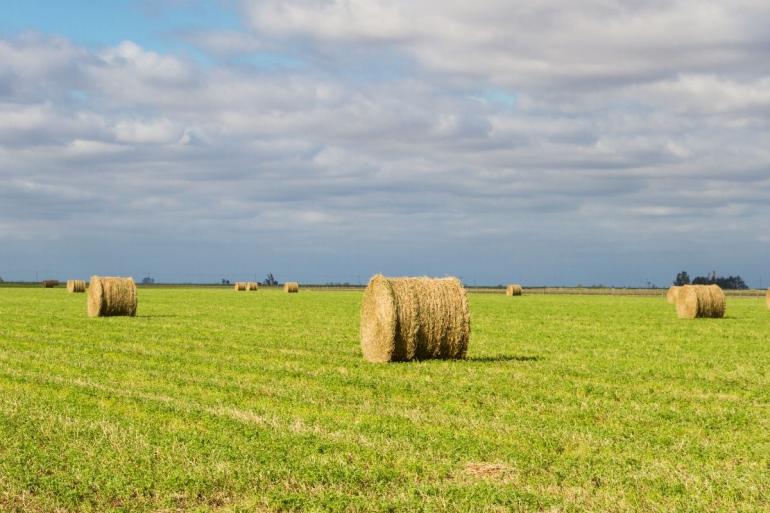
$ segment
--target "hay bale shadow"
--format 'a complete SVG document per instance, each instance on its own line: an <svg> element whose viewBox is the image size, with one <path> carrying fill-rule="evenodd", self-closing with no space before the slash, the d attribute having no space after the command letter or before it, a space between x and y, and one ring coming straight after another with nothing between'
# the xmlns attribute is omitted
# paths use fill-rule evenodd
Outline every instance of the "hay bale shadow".
<svg viewBox="0 0 770 513"><path fill-rule="evenodd" d="M506 362L513 361L522 362L541 361L543 358L540 356L514 355L495 355L491 356L487 356L469 357L466 360L476 362Z"/></svg>

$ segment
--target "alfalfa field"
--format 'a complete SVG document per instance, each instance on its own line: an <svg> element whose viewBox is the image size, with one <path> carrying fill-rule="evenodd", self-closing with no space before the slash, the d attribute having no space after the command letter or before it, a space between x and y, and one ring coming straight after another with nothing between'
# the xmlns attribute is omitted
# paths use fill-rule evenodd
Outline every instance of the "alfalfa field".
<svg viewBox="0 0 770 513"><path fill-rule="evenodd" d="M85 297L60 289L0 288L0 511L18 512L476 511L617 512L626 511L749 512L770 511L770 312L762 299L729 297L726 318L681 321L663 297L470 294L472 331L467 360L374 364L363 361L358 336L361 292L303 291L290 295L274 289L248 293L212 288L140 288L137 318L86 318Z"/></svg>

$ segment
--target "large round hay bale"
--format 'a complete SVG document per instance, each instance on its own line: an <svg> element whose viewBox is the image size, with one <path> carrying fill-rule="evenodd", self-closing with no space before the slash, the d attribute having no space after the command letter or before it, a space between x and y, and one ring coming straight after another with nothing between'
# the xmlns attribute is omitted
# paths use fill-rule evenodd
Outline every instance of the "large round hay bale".
<svg viewBox="0 0 770 513"><path fill-rule="evenodd" d="M361 345L364 358L372 362L383 362L419 360L432 358L459 359L466 356L470 333L470 317L465 288L457 278L389 278L376 274L370 281L364 293L361 311L360 331Z"/></svg>
<svg viewBox="0 0 770 513"><path fill-rule="evenodd" d="M299 283L297 282L286 282L284 285L284 292L289 293L298 293L299 289Z"/></svg>
<svg viewBox="0 0 770 513"><path fill-rule="evenodd" d="M246 282L236 282L234 286L234 290L239 291L245 291L247 290L246 286L247 286Z"/></svg>
<svg viewBox="0 0 770 513"><path fill-rule="evenodd" d="M682 286L671 286L668 290L666 294L666 299L669 304L676 304L681 287Z"/></svg>
<svg viewBox="0 0 770 513"><path fill-rule="evenodd" d="M259 290L259 284L255 282L247 282L246 285L246 290L249 291L255 291Z"/></svg>
<svg viewBox="0 0 770 513"><path fill-rule="evenodd" d="M137 290L133 278L92 276L89 284L87 301L88 313L89 317L106 316L135 316L137 309Z"/></svg>
<svg viewBox="0 0 770 513"><path fill-rule="evenodd" d="M506 295L509 296L521 296L523 290L521 285L517 284L509 284L506 288Z"/></svg>
<svg viewBox="0 0 770 513"><path fill-rule="evenodd" d="M685 285L680 288L676 304L677 313L679 318L686 319L701 318L705 317L710 318L720 318L724 316L726 305L725 296L721 288L717 285Z"/></svg>
<svg viewBox="0 0 770 513"><path fill-rule="evenodd" d="M60 281L56 280L43 280L41 283L44 288L54 288L58 286Z"/></svg>
<svg viewBox="0 0 770 513"><path fill-rule="evenodd" d="M67 280L67 291L70 293L84 293L86 290L86 284L84 280Z"/></svg>

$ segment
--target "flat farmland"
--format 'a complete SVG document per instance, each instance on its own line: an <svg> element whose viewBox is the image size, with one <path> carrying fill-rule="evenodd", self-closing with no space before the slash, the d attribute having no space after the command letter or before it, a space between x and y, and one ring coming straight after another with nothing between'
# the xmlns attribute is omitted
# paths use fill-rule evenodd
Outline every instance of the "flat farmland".
<svg viewBox="0 0 770 513"><path fill-rule="evenodd" d="M239 292L221 289L140 287L137 318L86 318L85 294L67 294L64 289L0 288L0 511L38 512L283 511L544 511L556 512L695 511L770 512L770 313L761 297L729 297L725 319L677 320L674 308L659 297L470 294L472 332L467 360L370 365L362 359L358 337L361 291Z"/></svg>

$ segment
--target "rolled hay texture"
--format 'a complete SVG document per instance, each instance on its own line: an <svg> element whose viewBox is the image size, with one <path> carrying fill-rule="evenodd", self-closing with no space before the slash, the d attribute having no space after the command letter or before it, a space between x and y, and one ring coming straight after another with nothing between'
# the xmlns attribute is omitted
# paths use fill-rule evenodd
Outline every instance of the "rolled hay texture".
<svg viewBox="0 0 770 513"><path fill-rule="evenodd" d="M681 287L682 286L673 286L668 289L666 296L666 299L669 304L676 304Z"/></svg>
<svg viewBox="0 0 770 513"><path fill-rule="evenodd" d="M137 290L133 278L92 276L88 287L87 308L89 317L118 316L135 316L137 309Z"/></svg>
<svg viewBox="0 0 770 513"><path fill-rule="evenodd" d="M299 285L298 282L286 282L284 285L284 292L289 293L298 293L299 289Z"/></svg>
<svg viewBox="0 0 770 513"><path fill-rule="evenodd" d="M86 290L86 284L84 280L67 280L67 291L70 293L84 293Z"/></svg>
<svg viewBox="0 0 770 513"><path fill-rule="evenodd" d="M509 296L521 296L522 294L522 286L518 284L509 284L506 288L506 295Z"/></svg>
<svg viewBox="0 0 770 513"><path fill-rule="evenodd" d="M462 359L466 356L470 333L470 317L466 291L458 278L439 278L417 277L389 278L376 274L370 281L364 293L361 310L360 336L363 355L369 362L386 362L418 360L435 358L448 359Z"/></svg>
<svg viewBox="0 0 770 513"><path fill-rule="evenodd" d="M247 282L246 285L246 290L249 291L255 291L259 290L259 286L258 283L254 282Z"/></svg>
<svg viewBox="0 0 770 513"><path fill-rule="evenodd" d="M234 290L239 291L244 291L248 290L246 288L247 285L246 282L236 282L234 285Z"/></svg>
<svg viewBox="0 0 770 513"><path fill-rule="evenodd" d="M680 288L676 302L677 316L682 319L707 318L722 318L725 312L726 306L725 296L721 288L717 285L685 285Z"/></svg>
<svg viewBox="0 0 770 513"><path fill-rule="evenodd" d="M60 281L56 280L43 280L41 283L44 288L53 288L58 286Z"/></svg>

